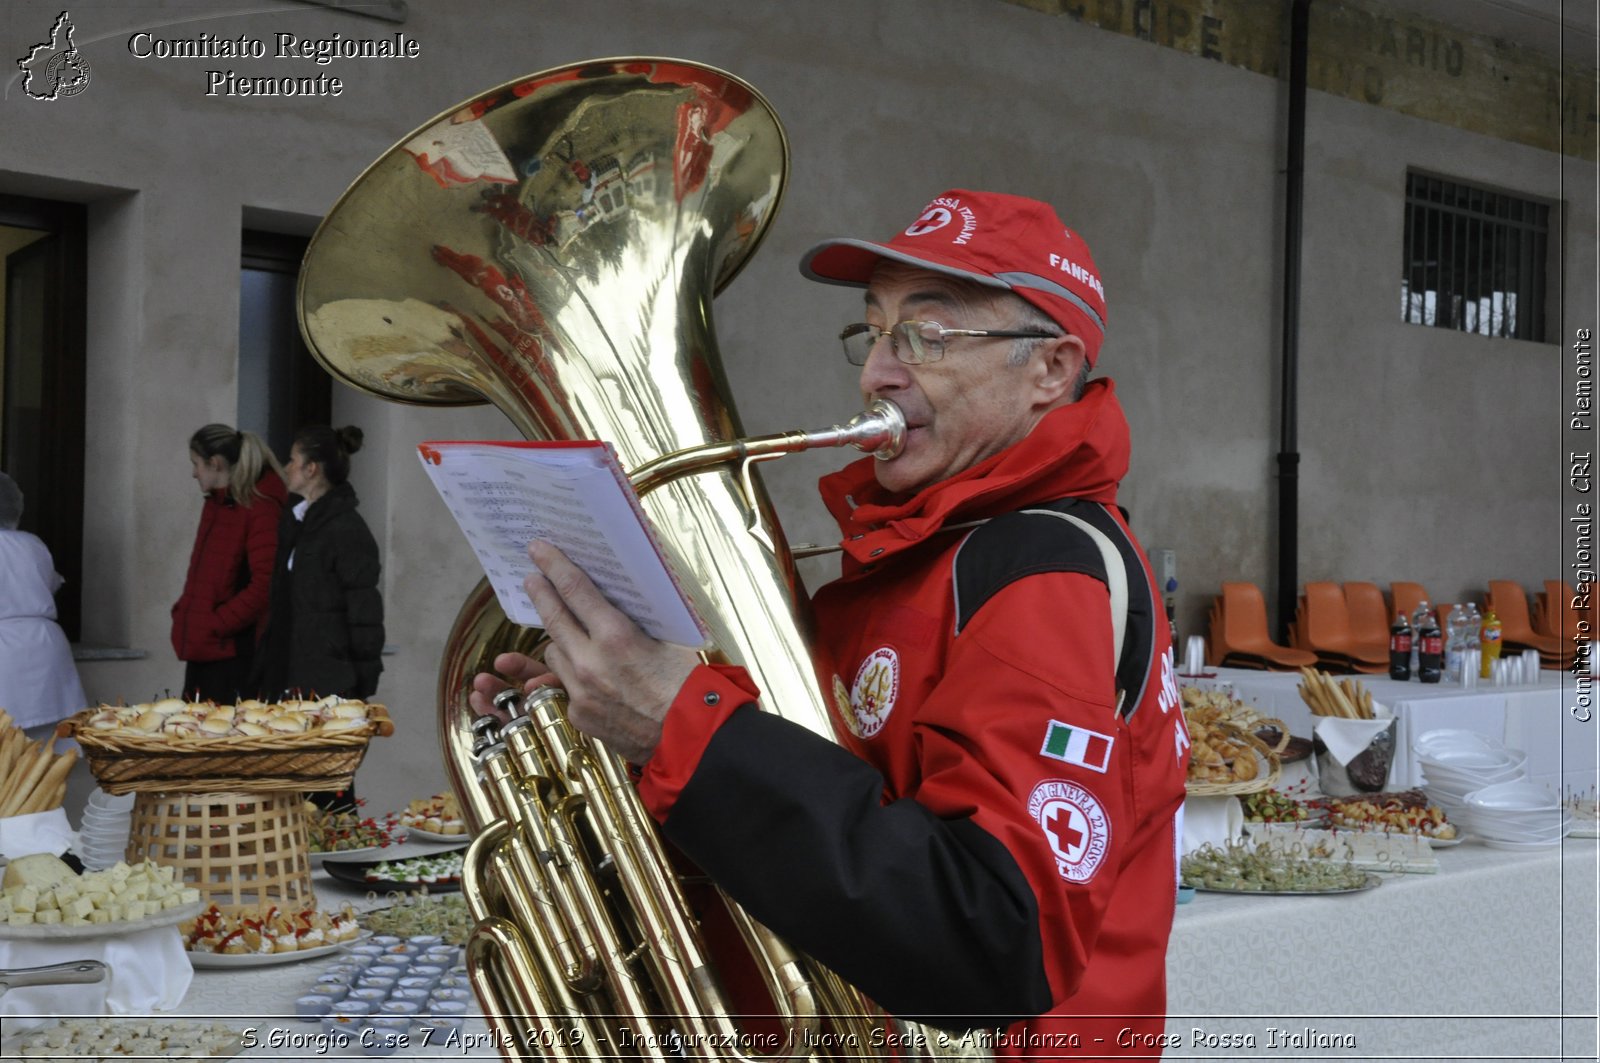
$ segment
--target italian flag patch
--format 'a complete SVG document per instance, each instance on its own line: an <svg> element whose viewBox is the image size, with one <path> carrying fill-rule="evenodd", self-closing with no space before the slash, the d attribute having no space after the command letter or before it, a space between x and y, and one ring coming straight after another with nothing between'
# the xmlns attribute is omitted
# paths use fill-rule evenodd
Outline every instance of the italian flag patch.
<svg viewBox="0 0 1600 1063"><path fill-rule="evenodd" d="M1105 774L1107 770L1114 739L1110 736L1078 727L1071 727L1057 721L1051 721L1040 753L1044 756Z"/></svg>

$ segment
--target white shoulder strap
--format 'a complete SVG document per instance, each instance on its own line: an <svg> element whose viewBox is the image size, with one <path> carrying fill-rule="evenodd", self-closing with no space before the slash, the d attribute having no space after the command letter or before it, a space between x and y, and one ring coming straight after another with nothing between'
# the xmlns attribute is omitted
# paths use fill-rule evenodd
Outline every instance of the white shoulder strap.
<svg viewBox="0 0 1600 1063"><path fill-rule="evenodd" d="M1089 523L1075 516L1050 509L1031 509L1024 512L1051 516L1071 522L1090 536L1101 553L1106 573L1106 582L1109 593L1114 637L1113 670L1117 668L1121 660L1128 610L1128 587L1125 565L1116 547L1105 534Z"/></svg>

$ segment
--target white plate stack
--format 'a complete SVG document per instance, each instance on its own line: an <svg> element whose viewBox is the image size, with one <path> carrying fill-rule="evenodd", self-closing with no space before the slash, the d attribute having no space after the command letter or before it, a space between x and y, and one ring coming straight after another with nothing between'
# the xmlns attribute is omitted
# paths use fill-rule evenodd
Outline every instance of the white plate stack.
<svg viewBox="0 0 1600 1063"><path fill-rule="evenodd" d="M136 797L132 794L117 796L111 795L97 787L88 797L81 822L77 852L86 870L98 870L111 867L124 858L131 828L131 814Z"/></svg>
<svg viewBox="0 0 1600 1063"><path fill-rule="evenodd" d="M1467 822L1472 832L1489 847L1513 850L1544 848L1556 845L1573 829L1574 818L1570 809L1565 808L1555 794L1536 784L1525 781L1514 781L1490 785L1465 796Z"/></svg>
<svg viewBox="0 0 1600 1063"><path fill-rule="evenodd" d="M1425 783L1424 790L1430 801L1443 809L1447 817L1460 828L1470 827L1470 817L1466 799L1468 795L1492 785L1524 779L1527 754L1520 750L1510 749L1494 739L1471 731L1455 729L1437 729L1423 733L1413 743Z"/></svg>

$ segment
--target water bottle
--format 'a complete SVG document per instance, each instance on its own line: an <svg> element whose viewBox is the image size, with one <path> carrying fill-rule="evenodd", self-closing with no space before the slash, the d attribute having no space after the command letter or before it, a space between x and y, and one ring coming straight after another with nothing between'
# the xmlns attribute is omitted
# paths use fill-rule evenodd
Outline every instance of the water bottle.
<svg viewBox="0 0 1600 1063"><path fill-rule="evenodd" d="M1467 640L1468 621L1465 609L1458 603L1450 610L1445 623L1445 676L1455 681L1460 678L1462 665L1468 645Z"/></svg>
<svg viewBox="0 0 1600 1063"><path fill-rule="evenodd" d="M1413 637L1412 630L1403 612L1397 612L1396 620L1390 631L1389 656L1389 675L1392 680L1401 681L1409 681L1411 674L1411 662L1413 651Z"/></svg>
<svg viewBox="0 0 1600 1063"><path fill-rule="evenodd" d="M1467 616L1467 623L1463 641L1468 651L1480 650L1481 646L1482 618L1475 603L1469 602L1465 605Z"/></svg>

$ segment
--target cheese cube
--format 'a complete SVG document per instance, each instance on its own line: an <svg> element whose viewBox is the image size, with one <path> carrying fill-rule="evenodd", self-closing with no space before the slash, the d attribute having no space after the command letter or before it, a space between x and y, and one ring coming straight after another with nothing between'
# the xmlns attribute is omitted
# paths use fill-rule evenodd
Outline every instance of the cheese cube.
<svg viewBox="0 0 1600 1063"><path fill-rule="evenodd" d="M31 914L37 911L39 903L38 891L34 886L23 886L16 890L11 902L13 913Z"/></svg>
<svg viewBox="0 0 1600 1063"><path fill-rule="evenodd" d="M60 923L62 919L61 912L58 910L52 909L36 913L35 919L38 924L47 924L51 925Z"/></svg>
<svg viewBox="0 0 1600 1063"><path fill-rule="evenodd" d="M7 921L9 925L13 926L32 925L35 921L35 916L33 912L14 911L9 917Z"/></svg>
<svg viewBox="0 0 1600 1063"><path fill-rule="evenodd" d="M103 908L97 908L89 914L89 922L92 924L103 924L111 921L111 917L108 911Z"/></svg>
<svg viewBox="0 0 1600 1063"><path fill-rule="evenodd" d="M87 897L78 897L67 906L63 906L63 914L70 918L82 922L87 922L89 915L95 910L92 902Z"/></svg>

